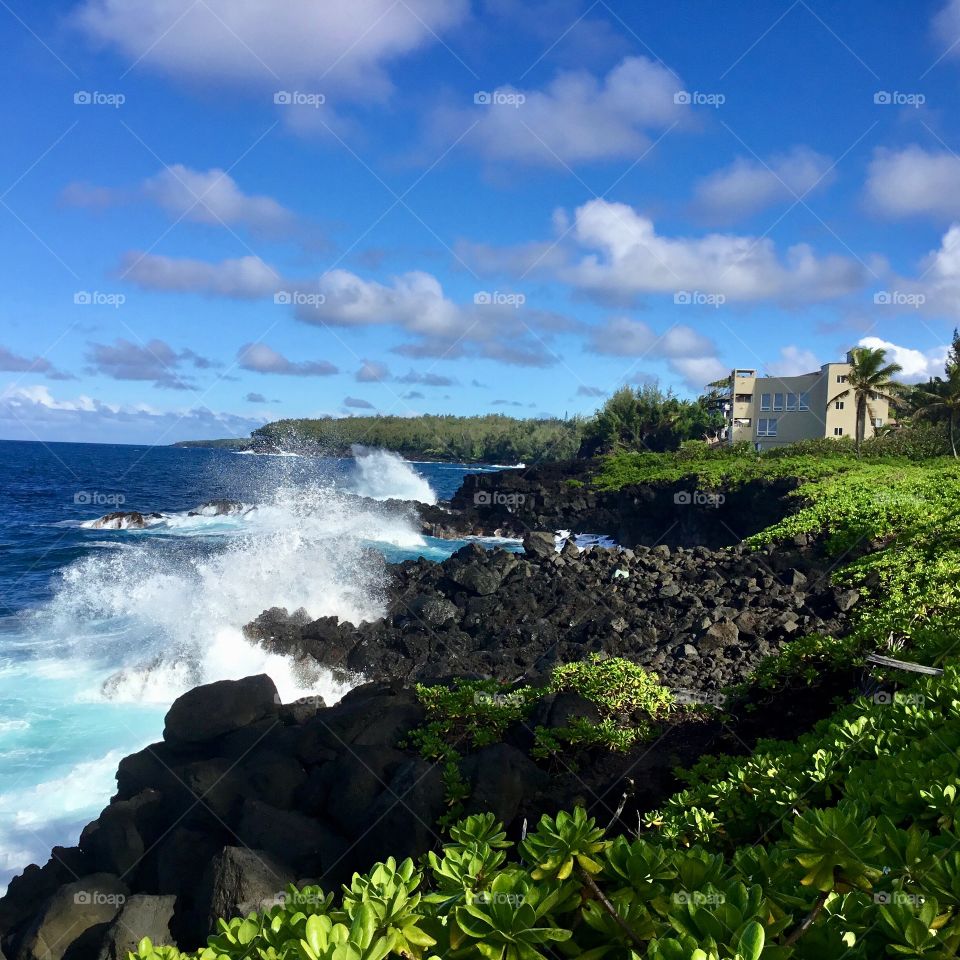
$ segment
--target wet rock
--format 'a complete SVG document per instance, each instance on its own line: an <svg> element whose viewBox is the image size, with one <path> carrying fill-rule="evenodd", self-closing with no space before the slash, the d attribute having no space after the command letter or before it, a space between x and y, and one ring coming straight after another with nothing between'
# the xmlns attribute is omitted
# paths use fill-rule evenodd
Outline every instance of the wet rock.
<svg viewBox="0 0 960 960"><path fill-rule="evenodd" d="M125 529L142 529L149 525L150 521L162 519L162 513L141 513L137 511L120 511L108 513L89 524L90 529L120 530Z"/></svg>

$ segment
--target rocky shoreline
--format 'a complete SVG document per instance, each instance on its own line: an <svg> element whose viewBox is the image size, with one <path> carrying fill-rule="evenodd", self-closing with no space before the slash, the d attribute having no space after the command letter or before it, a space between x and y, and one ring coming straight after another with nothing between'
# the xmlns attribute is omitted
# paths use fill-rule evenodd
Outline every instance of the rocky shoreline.
<svg viewBox="0 0 960 960"><path fill-rule="evenodd" d="M203 942L215 917L243 913L276 899L290 882L319 881L327 890L385 856L419 855L439 843L436 821L449 809L441 764L421 758L404 740L426 717L411 684L466 677L542 686L556 665L600 654L623 657L654 672L682 700L721 704L724 690L748 677L762 660L783 650L792 638L815 633L842 635L858 595L831 585L828 565L811 542L757 552L740 545L742 538L786 515L789 484L740 492L719 505L685 500L690 483L601 494L568 483L561 469L469 476L451 504L416 508L424 530L435 535L523 536L524 553L469 545L441 564L420 560L387 566L386 613L372 623L352 624L274 607L244 628L250 641L293 658L307 674L322 667L356 678L360 684L331 708L314 699L281 706L270 678L262 676L201 686L178 699L167 716L163 740L120 762L117 795L72 848L56 848L45 867L28 866L0 900L0 949L7 960L120 959L143 936L193 949ZM588 750L574 765L532 757L533 727L562 728L574 716L590 717L592 706L574 694L545 693L528 719L513 725L500 742L464 752L458 772L467 787L466 810L493 810L514 836L539 813L581 802L605 822L621 815L628 824L677 788L673 770L708 751L739 750L752 738L816 719L816 704L783 704L742 721L682 712L660 732L655 744L641 743L622 754ZM562 528L617 536L625 548L580 550L571 541L557 553L552 530ZM411 511L412 505L388 501L381 509Z"/></svg>

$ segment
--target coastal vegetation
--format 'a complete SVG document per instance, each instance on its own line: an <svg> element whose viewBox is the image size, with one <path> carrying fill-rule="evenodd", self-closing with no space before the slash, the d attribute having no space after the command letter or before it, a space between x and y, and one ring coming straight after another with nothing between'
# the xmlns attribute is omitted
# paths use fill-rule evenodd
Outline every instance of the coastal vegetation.
<svg viewBox="0 0 960 960"><path fill-rule="evenodd" d="M797 739L761 740L746 755L704 757L683 775L685 788L643 815L636 829L609 831L579 807L546 816L516 843L490 813L474 815L452 825L447 842L418 862L384 859L334 895L315 887L291 888L286 901L265 912L224 920L208 946L190 957L274 960L380 960L386 956L539 959L567 956L617 960L865 960L884 956L935 960L957 956L960 945L960 664L955 656L960 614L960 468L951 457L918 461L864 457L840 448L828 457L790 451L759 457L642 454L612 462L651 483L698 470L705 482L735 484L759 477L797 477L795 512L750 540L756 551L813 538L835 563L834 582L862 593L849 638L811 637L796 641L755 683L776 706L787 678L807 684L808 697L818 697L824 671L862 667L864 654L878 650L944 669L941 676L922 676L878 667L865 688ZM419 747L439 753L452 743L497 741L509 724L530 715L536 696L529 688L474 681L418 689L429 719L417 735ZM651 677L632 665L597 659L554 669L551 691L573 691L600 708L594 726L612 715L647 732L636 709L653 718L673 706ZM143 941L133 960L177 960L178 951ZM722 711L738 710L749 695L747 684ZM617 749L616 739L593 748Z"/></svg>
<svg viewBox="0 0 960 960"><path fill-rule="evenodd" d="M412 459L513 464L569 459L577 453L583 423L578 419L518 419L496 414L469 417L424 415L416 417L380 416L280 420L257 429L251 436L253 448L260 445L322 453L331 456L349 455L354 445L382 448Z"/></svg>

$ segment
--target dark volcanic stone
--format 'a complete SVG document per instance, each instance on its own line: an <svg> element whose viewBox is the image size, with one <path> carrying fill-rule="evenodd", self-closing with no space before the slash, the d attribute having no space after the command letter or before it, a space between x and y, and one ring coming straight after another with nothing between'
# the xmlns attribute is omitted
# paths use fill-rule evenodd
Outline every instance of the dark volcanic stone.
<svg viewBox="0 0 960 960"><path fill-rule="evenodd" d="M216 930L216 919L223 917L246 916L249 912L268 909L284 896L288 885L296 880L296 875L291 867L267 851L231 846L225 848L208 866L201 883L201 892L198 898L198 907L205 909L206 925L211 932ZM296 839L291 836L291 845L295 845Z"/></svg>
<svg viewBox="0 0 960 960"><path fill-rule="evenodd" d="M551 532L547 531L531 531L523 538L523 547L526 554L530 556L539 558L552 557L556 551L555 535Z"/></svg>
<svg viewBox="0 0 960 960"><path fill-rule="evenodd" d="M117 916L105 932L96 960L127 960L129 952L136 952L139 941L146 936L154 945L163 945L172 943L171 923L173 919L176 900L173 896L154 896L139 894L128 898Z"/></svg>
<svg viewBox="0 0 960 960"><path fill-rule="evenodd" d="M106 933L108 926L119 912L129 892L127 886L112 874L96 873L62 886L42 907L33 922L20 939L12 960L60 960L68 953L79 956L88 953L95 956L99 942Z"/></svg>
<svg viewBox="0 0 960 960"><path fill-rule="evenodd" d="M213 739L277 713L279 698L273 681L264 674L237 680L224 680L198 687L184 694L173 703L166 717L164 732L164 741L178 743L192 743Z"/></svg>

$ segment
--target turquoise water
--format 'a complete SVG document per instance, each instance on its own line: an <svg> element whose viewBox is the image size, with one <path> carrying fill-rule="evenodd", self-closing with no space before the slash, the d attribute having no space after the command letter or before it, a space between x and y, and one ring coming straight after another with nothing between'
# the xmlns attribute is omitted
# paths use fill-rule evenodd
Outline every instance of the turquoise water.
<svg viewBox="0 0 960 960"><path fill-rule="evenodd" d="M235 454L226 451L122 446L0 442L0 700L0 889L29 862L44 862L52 845L76 843L80 829L110 800L118 759L160 737L165 709L182 692L195 684L266 671L273 677L284 700L319 692L331 701L346 691L328 675L299 676L286 659L266 654L243 639L241 627L268 606L304 607L312 616L336 615L355 621L376 617L382 610L380 570L365 551L372 546L392 560L420 556L441 560L463 544L422 537L408 518L385 518L376 505L360 509L341 494L427 500L450 497L466 472L496 468L439 464L411 464L377 451L357 461ZM93 529L91 521L116 509L161 513L145 530ZM245 505L229 516L189 515L199 504L222 497Z"/></svg>

